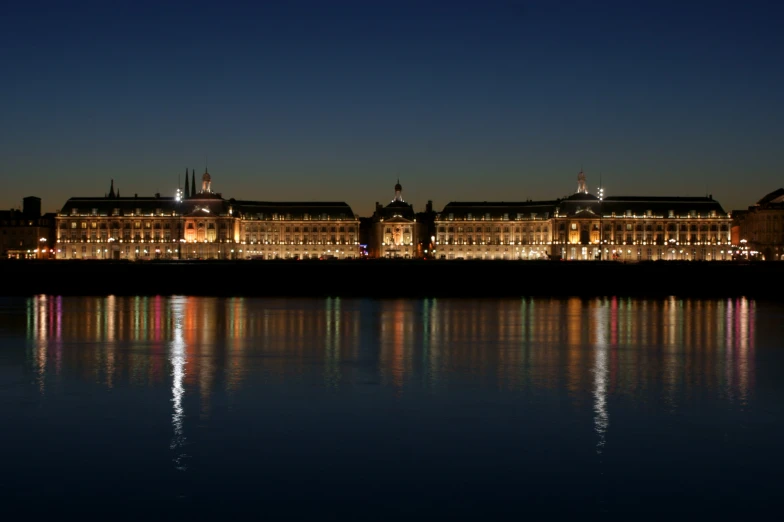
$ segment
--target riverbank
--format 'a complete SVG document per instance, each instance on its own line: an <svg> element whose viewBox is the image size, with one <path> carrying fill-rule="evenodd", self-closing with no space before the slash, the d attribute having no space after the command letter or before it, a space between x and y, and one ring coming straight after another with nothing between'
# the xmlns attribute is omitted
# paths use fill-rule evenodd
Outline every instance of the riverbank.
<svg viewBox="0 0 784 522"><path fill-rule="evenodd" d="M658 262L627 264L612 262L599 262L353 260L349 261L196 261L174 262L54 261L0 261L4 281L0 295L168 295L249 296L424 297L615 296L646 297L680 296L685 297L747 297L781 299L781 292L778 285L784 275L784 263Z"/></svg>

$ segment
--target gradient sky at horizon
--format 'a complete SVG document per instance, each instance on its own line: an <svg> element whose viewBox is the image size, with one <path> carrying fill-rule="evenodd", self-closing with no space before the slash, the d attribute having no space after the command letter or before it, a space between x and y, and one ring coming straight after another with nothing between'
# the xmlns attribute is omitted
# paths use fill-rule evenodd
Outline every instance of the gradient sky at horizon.
<svg viewBox="0 0 784 522"><path fill-rule="evenodd" d="M207 155L214 188L226 197L271 200L346 200L360 215L370 215L375 201L389 202L399 175L405 198L421 210L430 198L438 209L449 201L549 199L574 193L577 173L583 166L591 192L598 188L600 172L607 195L713 195L728 210L745 207L784 184L778 171L784 134L782 4L776 2L402 1L158 2L140 1L44 2L33 0L4 4L1 20L0 145L4 183L0 208L18 207L23 196L40 196L46 211L59 209L69 196L102 196L113 178L122 195L162 193L171 196L187 167L203 172Z"/></svg>

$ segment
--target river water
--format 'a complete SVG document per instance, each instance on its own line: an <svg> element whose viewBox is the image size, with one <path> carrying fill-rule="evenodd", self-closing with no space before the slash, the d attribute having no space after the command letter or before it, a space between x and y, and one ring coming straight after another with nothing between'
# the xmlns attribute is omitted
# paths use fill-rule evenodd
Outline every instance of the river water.
<svg viewBox="0 0 784 522"><path fill-rule="evenodd" d="M3 451L0 485L6 509L18 507L45 518L73 515L106 519L171 516L220 518L242 516L272 520L512 519L583 516L640 520L691 516L764 515L778 509L784 461L781 451L784 405L784 305L741 299L707 300L558 299L470 300L271 299L176 297L71 297L0 298L0 446Z"/></svg>

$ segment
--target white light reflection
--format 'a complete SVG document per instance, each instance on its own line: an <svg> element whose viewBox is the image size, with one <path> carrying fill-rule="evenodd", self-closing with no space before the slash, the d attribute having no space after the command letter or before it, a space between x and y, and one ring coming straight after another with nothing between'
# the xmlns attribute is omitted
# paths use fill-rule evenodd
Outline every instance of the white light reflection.
<svg viewBox="0 0 784 522"><path fill-rule="evenodd" d="M185 344L183 336L184 304L181 298L173 298L172 303L173 327L173 339L170 352L170 361L172 368L172 394L173 410L172 421L174 434L170 446L177 454L174 459L176 469L185 471L187 467L183 461L188 457L183 451L186 439L183 428L185 415L182 403L184 392L184 380L186 372L186 357Z"/></svg>
<svg viewBox="0 0 784 522"><path fill-rule="evenodd" d="M606 443L606 434L609 424L609 417L607 408L608 348L607 335L608 337L609 304L603 304L595 307L595 315L594 322L596 329L594 377L594 428L600 438L597 444L597 454L601 455Z"/></svg>

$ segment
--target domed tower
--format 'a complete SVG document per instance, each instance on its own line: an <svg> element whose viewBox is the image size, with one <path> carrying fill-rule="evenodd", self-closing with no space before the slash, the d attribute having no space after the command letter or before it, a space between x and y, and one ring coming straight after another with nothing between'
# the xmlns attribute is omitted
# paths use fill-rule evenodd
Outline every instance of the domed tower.
<svg viewBox="0 0 784 522"><path fill-rule="evenodd" d="M211 193L211 177L207 170L205 168L205 172L202 177L202 193Z"/></svg>
<svg viewBox="0 0 784 522"><path fill-rule="evenodd" d="M398 181L394 188L395 192L395 195L393 201L403 202L402 193L402 186L399 181L398 177Z"/></svg>

